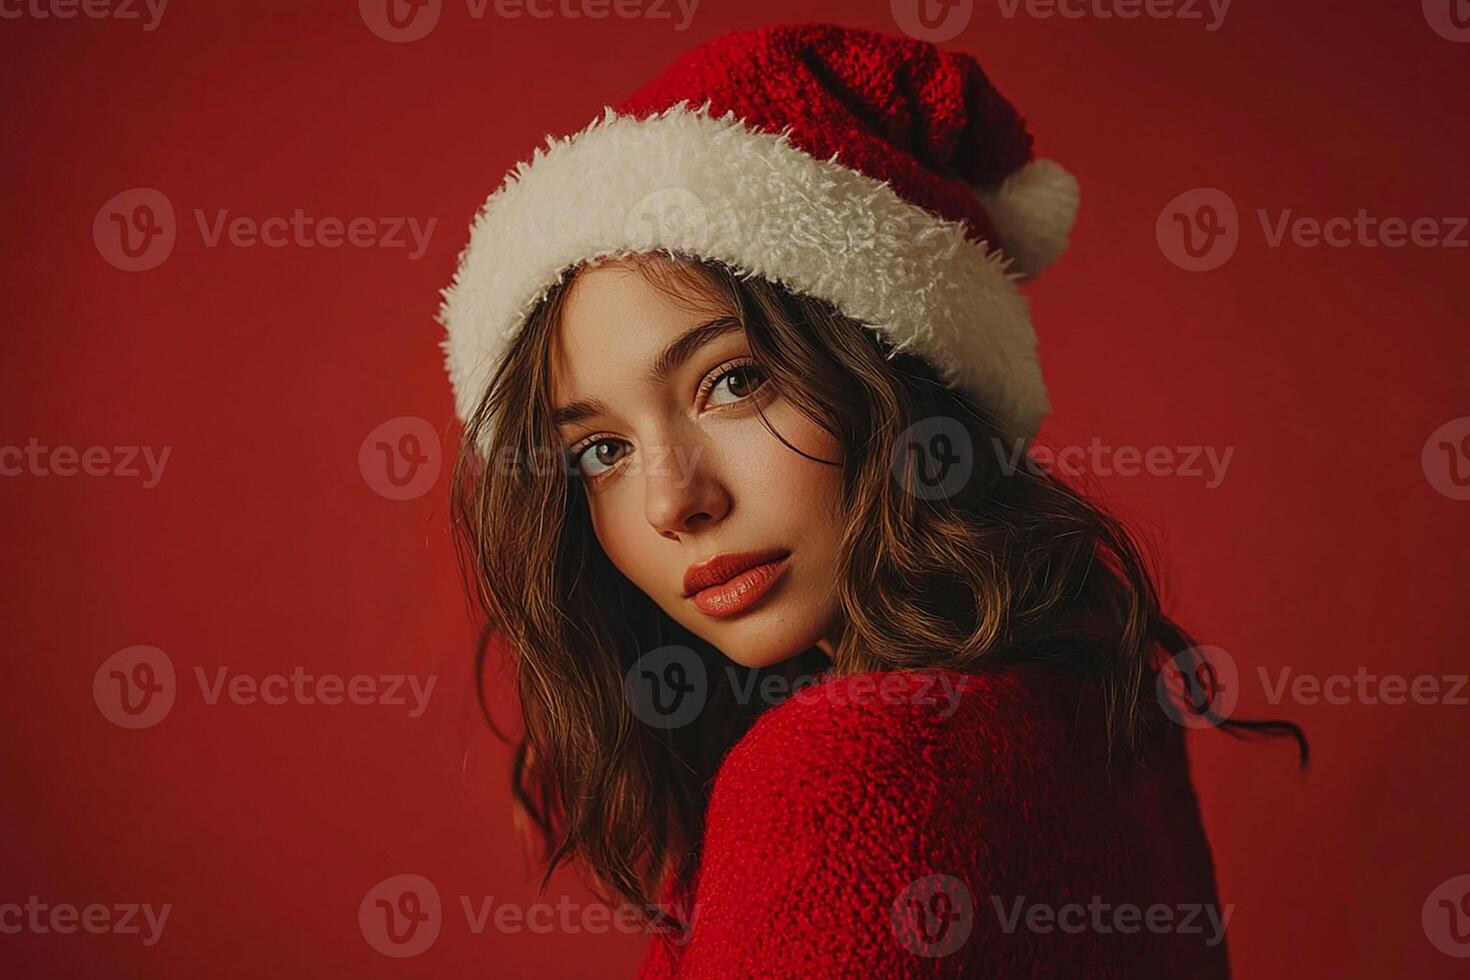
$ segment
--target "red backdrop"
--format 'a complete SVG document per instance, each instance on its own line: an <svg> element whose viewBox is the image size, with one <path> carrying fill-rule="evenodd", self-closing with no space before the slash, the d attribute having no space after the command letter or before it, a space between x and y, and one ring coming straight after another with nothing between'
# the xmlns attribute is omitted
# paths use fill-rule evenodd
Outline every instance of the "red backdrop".
<svg viewBox="0 0 1470 980"><path fill-rule="evenodd" d="M583 917L588 894L565 872L542 894L509 820L508 752L478 725L468 670L473 628L449 547L442 441L454 431L433 313L477 204L538 140L579 127L687 46L724 31L800 17L894 31L909 2L704 2L687 22L674 4L634 4L619 16L507 17L448 0L425 37L400 40L367 2L217 2L117 9L101 18L50 0L3 0L0 51L5 96L0 245L5 264L0 495L6 528L0 899L0 972L17 976L442 976L461 970L544 977L630 974L643 941ZM1316 762L1301 776L1286 745L1244 745L1211 730L1190 737L1239 977L1457 976L1467 953L1433 893L1456 902L1470 867L1463 757L1470 708L1447 703L1386 705L1357 680L1346 698L1271 697L1280 677L1463 673L1470 504L1457 480L1470 465L1465 230L1470 138L1464 125L1470 49L1445 3L1247 3L1125 19L1126 0L1074 0L1070 18L999 0L951 8L964 26L948 45L973 51L1035 126L1041 150L1079 175L1084 199L1071 253L1032 289L1055 411L1043 434L1051 448L1099 446L1088 465L1111 504L1158 538L1170 607L1204 640L1230 651L1242 715L1289 715L1310 730ZM444 903L436 941L411 959L382 955L358 919L382 880L422 874ZM1434 219L1398 248L1339 222L1334 246L1277 228L1282 219L1352 217ZM473 926L487 898L520 909L562 903L550 929ZM393 674L435 681L424 711L393 702ZM117 679L150 680L160 700L133 716ZM1217 214L1219 250L1190 259L1183 221L1200 237ZM131 258L120 233L172 227L154 246ZM171 909L156 943L129 904ZM1152 473L1131 475L1122 447L1156 451ZM300 672L325 683L300 694L267 678ZM1189 447L1232 453L1219 480ZM69 905L98 927L65 932Z"/></svg>

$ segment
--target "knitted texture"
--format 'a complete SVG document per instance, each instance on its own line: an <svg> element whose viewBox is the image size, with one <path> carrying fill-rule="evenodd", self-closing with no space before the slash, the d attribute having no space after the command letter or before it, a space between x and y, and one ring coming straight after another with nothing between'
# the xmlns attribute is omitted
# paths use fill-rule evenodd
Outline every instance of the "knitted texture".
<svg viewBox="0 0 1470 980"><path fill-rule="evenodd" d="M918 40L813 22L725 34L682 55L658 77L618 106L618 112L644 117L682 101L709 102L712 115L734 112L749 128L772 133L788 130L793 144L818 160L836 157L844 166L889 184L903 198L947 219L966 222L975 241L994 238L990 221L974 190L993 187L1031 160L1032 138L1019 114L991 84L972 55L941 50Z"/></svg>
<svg viewBox="0 0 1470 980"><path fill-rule="evenodd" d="M1139 764L1108 766L1097 689L1078 678L1037 667L1015 667L979 675L923 670L827 678L766 712L726 756L715 779L692 901L671 882L664 896L694 924L688 935L649 941L639 979L760 977L1209 978L1228 977L1227 957L1210 853L1201 825L1181 732L1171 726L1153 735Z"/></svg>
<svg viewBox="0 0 1470 980"><path fill-rule="evenodd" d="M1057 163L1032 157L1032 138L1021 117L988 80L973 57L907 38L823 24L801 24L727 34L693 48L637 92L566 138L553 138L510 172L478 213L441 308L446 362L460 417L468 420L530 314L558 282L586 263L660 251L719 262L824 301L889 341L892 348L928 359L946 383L974 397L1012 438L1030 439L1049 408L1030 311L1018 285L1064 251L1078 205L1077 181Z"/></svg>

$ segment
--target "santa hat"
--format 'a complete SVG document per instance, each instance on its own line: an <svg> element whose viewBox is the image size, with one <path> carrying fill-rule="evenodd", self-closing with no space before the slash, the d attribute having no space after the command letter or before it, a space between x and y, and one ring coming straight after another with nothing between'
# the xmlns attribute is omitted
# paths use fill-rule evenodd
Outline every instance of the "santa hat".
<svg viewBox="0 0 1470 980"><path fill-rule="evenodd" d="M1079 198L1075 179L1054 162L1033 158L1031 136L1017 111L994 88L973 58L912 39L810 23L727 34L687 52L651 83L576 134L548 142L508 175L478 213L441 308L448 368L460 417L467 420L516 334L551 287L584 261L656 250L718 261L822 300L935 366L947 382L978 400L1017 439L1033 436L1048 408L1027 301L1016 286L1064 252Z"/></svg>

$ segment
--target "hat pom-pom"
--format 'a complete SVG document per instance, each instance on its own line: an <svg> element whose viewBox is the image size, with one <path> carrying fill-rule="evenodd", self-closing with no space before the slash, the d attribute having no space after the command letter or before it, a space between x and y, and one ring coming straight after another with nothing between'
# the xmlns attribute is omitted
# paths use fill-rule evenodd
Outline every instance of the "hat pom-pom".
<svg viewBox="0 0 1470 980"><path fill-rule="evenodd" d="M1002 251L1012 259L1011 269L1028 279L1060 257L1066 249L1079 203L1079 189L1077 179L1053 160L1037 159L1026 164L1006 177L997 188L977 191L997 236Z"/></svg>

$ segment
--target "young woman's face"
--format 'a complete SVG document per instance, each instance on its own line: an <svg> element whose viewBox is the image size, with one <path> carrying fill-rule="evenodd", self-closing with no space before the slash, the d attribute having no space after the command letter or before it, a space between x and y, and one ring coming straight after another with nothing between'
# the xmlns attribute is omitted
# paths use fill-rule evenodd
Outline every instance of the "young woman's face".
<svg viewBox="0 0 1470 980"><path fill-rule="evenodd" d="M552 392L561 434L586 490L592 523L602 547L615 566L673 618L742 666L768 666L820 645L830 656L841 625L834 589L841 522L839 444L831 435L805 418L754 368L743 330L733 315L700 296L680 304L658 290L633 265L605 263L581 270L569 289L553 348ZM785 439L810 459L782 443L762 422L760 412Z"/></svg>

